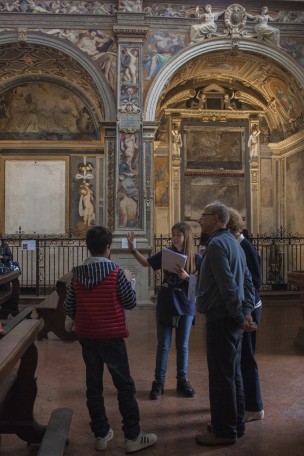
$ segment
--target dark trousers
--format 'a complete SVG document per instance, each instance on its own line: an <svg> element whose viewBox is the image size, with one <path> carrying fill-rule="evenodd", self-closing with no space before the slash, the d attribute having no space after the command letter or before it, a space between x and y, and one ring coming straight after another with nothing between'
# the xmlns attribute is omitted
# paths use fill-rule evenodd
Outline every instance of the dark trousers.
<svg viewBox="0 0 304 456"><path fill-rule="evenodd" d="M230 317L207 322L207 358L209 374L209 392L211 416L211 421L214 431L217 436L232 438L236 438L238 433L243 433L245 428L244 419L245 406L241 372L241 353L243 330L240 329Z"/></svg>
<svg viewBox="0 0 304 456"><path fill-rule="evenodd" d="M263 403L261 395L258 367L255 359L256 341L256 331L249 333L245 332L243 336L241 362L241 367L245 398L245 410L253 412L263 410ZM262 314L262 305L252 312L252 319L259 325Z"/></svg>
<svg viewBox="0 0 304 456"><path fill-rule="evenodd" d="M137 402L134 396L136 392L134 382L130 374L128 357L124 339L107 340L85 339L80 339L80 343L82 347L82 354L86 367L87 405L91 421L91 430L97 436L105 437L110 429L105 409L103 393L103 377L104 365L106 365L111 375L114 384L117 390L119 409L123 423L122 429L127 439L133 439L137 437L140 431L139 420L139 411Z"/></svg>

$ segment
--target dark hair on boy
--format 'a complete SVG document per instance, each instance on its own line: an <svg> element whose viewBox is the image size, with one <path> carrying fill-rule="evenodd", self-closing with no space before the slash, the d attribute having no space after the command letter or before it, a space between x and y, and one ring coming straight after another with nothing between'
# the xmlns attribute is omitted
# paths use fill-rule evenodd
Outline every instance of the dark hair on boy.
<svg viewBox="0 0 304 456"><path fill-rule="evenodd" d="M86 244L89 251L92 255L96 255L101 254L106 251L106 247L112 245L112 235L111 231L107 228L100 226L96 225L88 229L86 233Z"/></svg>

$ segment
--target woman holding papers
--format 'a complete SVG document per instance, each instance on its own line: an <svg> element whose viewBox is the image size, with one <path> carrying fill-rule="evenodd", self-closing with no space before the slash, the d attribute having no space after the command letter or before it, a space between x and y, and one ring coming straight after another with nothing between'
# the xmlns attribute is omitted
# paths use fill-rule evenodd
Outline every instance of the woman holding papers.
<svg viewBox="0 0 304 456"><path fill-rule="evenodd" d="M176 223L172 229L172 248L164 249L156 254L147 258L134 248L135 232L128 232L128 246L130 251L141 265L145 267L151 266L154 270L164 269L164 277L158 296L156 309L157 329L157 337L158 341L156 357L155 379L152 384L150 395L151 400L158 399L164 392L164 388L168 356L172 340L173 327L175 331L176 356L177 368L177 392L186 397L193 397L195 392L187 377L188 363L188 345L191 328L194 322L195 308L195 291L196 279L201 261L201 256L196 251L191 227L185 223ZM163 268L165 263L167 269Z"/></svg>

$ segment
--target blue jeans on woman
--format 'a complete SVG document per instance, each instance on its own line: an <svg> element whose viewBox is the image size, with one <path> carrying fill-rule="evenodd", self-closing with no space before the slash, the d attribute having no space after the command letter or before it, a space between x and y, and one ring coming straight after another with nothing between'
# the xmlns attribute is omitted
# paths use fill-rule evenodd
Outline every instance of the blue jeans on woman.
<svg viewBox="0 0 304 456"><path fill-rule="evenodd" d="M91 429L95 436L105 437L108 433L110 428L105 410L103 392L103 377L104 365L106 365L110 373L118 394L119 410L123 421L123 425L122 429L126 439L133 439L137 437L140 432L139 419L139 411L137 402L135 398L135 387L134 382L130 374L128 357L124 339L111 339L107 340L91 339L80 339L80 343L82 347L82 353L86 368L86 388L87 405L91 421Z"/></svg>
<svg viewBox="0 0 304 456"><path fill-rule="evenodd" d="M177 328L157 322L157 339L158 341L156 357L155 380L163 384L165 383L166 374L169 351L171 346L173 329L175 329L176 360L177 368L177 373L176 377L178 382L183 378L187 379L189 342L190 333L194 318L194 316L183 315L180 316Z"/></svg>
<svg viewBox="0 0 304 456"><path fill-rule="evenodd" d="M255 412L263 410L263 403L260 388L260 384L258 367L255 359L256 343L256 331L251 332L245 332L243 336L241 362L241 367L245 398L245 407L246 411ZM253 321L259 325L262 317L262 306L261 306L253 310L252 315Z"/></svg>

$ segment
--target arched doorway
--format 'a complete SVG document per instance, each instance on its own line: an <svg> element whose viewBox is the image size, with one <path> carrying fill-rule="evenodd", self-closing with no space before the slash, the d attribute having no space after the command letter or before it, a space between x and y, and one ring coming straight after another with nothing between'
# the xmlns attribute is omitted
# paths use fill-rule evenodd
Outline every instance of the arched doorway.
<svg viewBox="0 0 304 456"><path fill-rule="evenodd" d="M0 144L2 188L0 204L2 216L0 230L4 233L14 233L19 229L27 233L52 234L63 234L72 230L82 235L92 222L102 223L106 217L106 157L103 138L102 123L115 120L115 104L113 94L101 71L80 51L66 43L49 37L32 33L27 36L26 42L15 43L16 34L4 34L0 43L0 49L2 62L0 92L1 107L0 120Z"/></svg>
<svg viewBox="0 0 304 456"><path fill-rule="evenodd" d="M303 136L300 132L304 112L303 101L297 94L303 92L304 82L303 71L293 59L282 50L268 47L261 43L253 42L247 39L241 39L237 48L232 48L230 40L222 38L191 47L170 60L156 77L149 91L145 108L146 121L159 120L160 124L154 145L156 188L155 214L156 232L167 232L174 221L183 218L197 227L196 222L201 209L207 202L216 198L240 209L250 231L259 232L275 228L286 214L282 213L283 200L281 194L285 191L279 178L281 171L273 145L282 144L280 155L290 152L290 145L303 144ZM177 131L182 135L178 153L174 141ZM165 166L169 170L167 177L162 171Z"/></svg>

